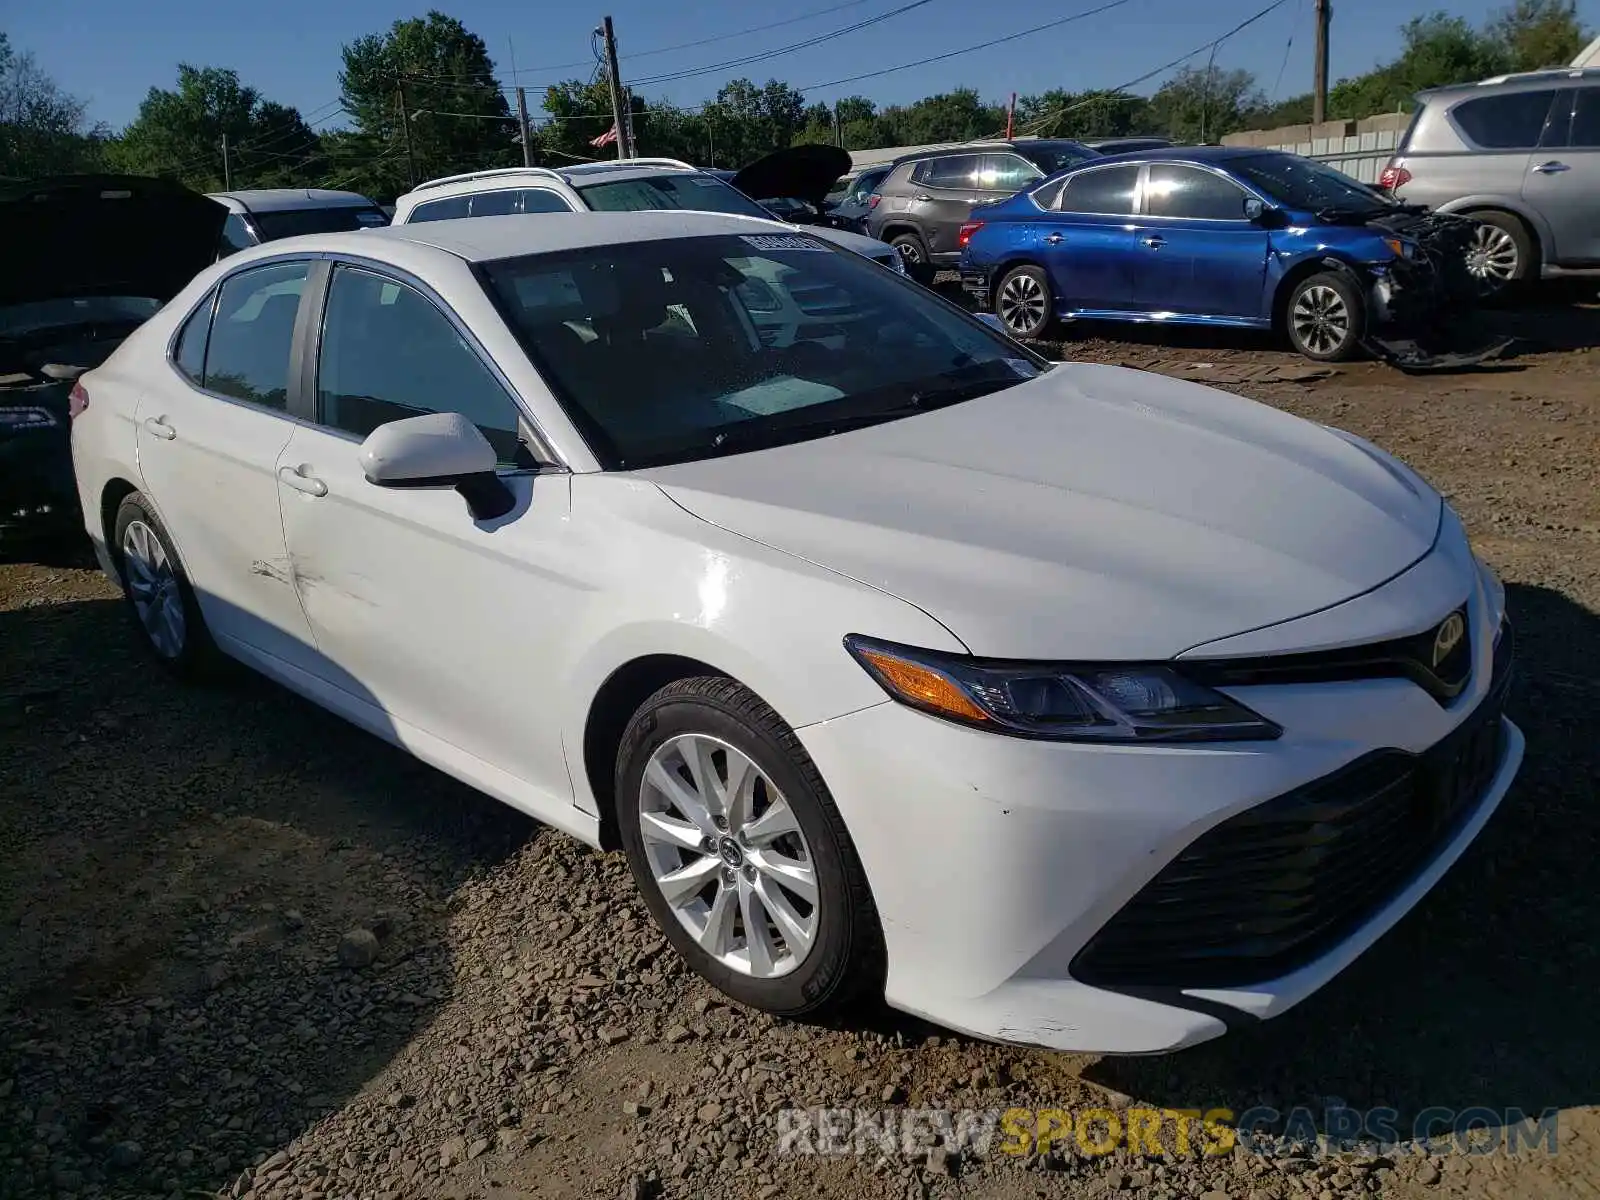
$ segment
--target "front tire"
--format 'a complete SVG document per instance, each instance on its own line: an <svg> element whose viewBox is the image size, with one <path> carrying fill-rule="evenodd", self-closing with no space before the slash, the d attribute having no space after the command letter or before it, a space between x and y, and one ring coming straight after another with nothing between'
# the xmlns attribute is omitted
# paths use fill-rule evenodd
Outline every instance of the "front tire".
<svg viewBox="0 0 1600 1200"><path fill-rule="evenodd" d="M127 610L141 643L163 667L182 680L204 677L216 667L220 659L184 569L168 533L143 496L135 491L122 500L113 523L111 547L121 579Z"/></svg>
<svg viewBox="0 0 1600 1200"><path fill-rule="evenodd" d="M1053 318L1053 307L1049 283L1044 271L1036 266L1024 265L1008 271L1000 280L994 292L993 306L995 314L1013 337L1028 341L1042 336Z"/></svg>
<svg viewBox="0 0 1600 1200"><path fill-rule="evenodd" d="M723 677L697 677L668 684L643 704L624 732L617 759L614 792L621 839L636 884L658 925L691 968L725 995L751 1007L783 1017L816 1016L883 986L882 935L863 869L826 786L798 740L772 709L741 685Z"/></svg>
<svg viewBox="0 0 1600 1200"><path fill-rule="evenodd" d="M1366 305L1360 289L1342 273L1329 271L1316 273L1298 282L1291 292L1285 310L1285 328L1291 344L1296 351L1315 361L1329 362L1350 360L1359 353L1366 330Z"/></svg>

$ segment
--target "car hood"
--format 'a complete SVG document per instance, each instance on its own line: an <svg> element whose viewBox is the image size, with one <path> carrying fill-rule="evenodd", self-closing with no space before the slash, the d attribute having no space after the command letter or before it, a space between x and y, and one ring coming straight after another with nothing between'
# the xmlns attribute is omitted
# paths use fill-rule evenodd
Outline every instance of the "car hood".
<svg viewBox="0 0 1600 1200"><path fill-rule="evenodd" d="M1399 574L1430 550L1441 520L1442 498L1409 472L1336 431L1198 384L1117 367L1066 363L1000 393L917 416L801 444L641 472L683 507L706 521L838 571L912 603L942 622L977 655L1037 659L1166 659L1208 641L1289 620L1354 597Z"/></svg>
<svg viewBox="0 0 1600 1200"><path fill-rule="evenodd" d="M825 226L794 226L807 233L869 257L882 258L886 259L898 252L881 240L860 234Z"/></svg>
<svg viewBox="0 0 1600 1200"><path fill-rule="evenodd" d="M0 186L0 244L6 247L4 272L0 272L0 305L104 295L142 296L166 302L214 260L227 211L223 206L176 183L148 177L80 174Z"/></svg>
<svg viewBox="0 0 1600 1200"><path fill-rule="evenodd" d="M823 144L804 144L775 152L741 169L730 181L735 188L756 200L780 197L793 197L811 202L819 207L838 180L850 169L852 160L849 153L840 148Z"/></svg>

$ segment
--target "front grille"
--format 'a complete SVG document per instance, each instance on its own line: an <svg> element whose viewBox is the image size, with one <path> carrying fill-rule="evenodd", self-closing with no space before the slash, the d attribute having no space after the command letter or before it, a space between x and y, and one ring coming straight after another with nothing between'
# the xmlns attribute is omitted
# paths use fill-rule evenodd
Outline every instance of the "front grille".
<svg viewBox="0 0 1600 1200"><path fill-rule="evenodd" d="M1309 963L1349 936L1425 869L1473 809L1491 781L1502 754L1502 714L1514 656L1512 632L1505 625L1496 648L1490 693L1457 729L1420 756L1393 749L1372 752L1335 773L1247 811L1209 830L1172 861L1101 929L1072 961L1071 975L1086 983L1108 987L1233 987L1278 978Z"/></svg>

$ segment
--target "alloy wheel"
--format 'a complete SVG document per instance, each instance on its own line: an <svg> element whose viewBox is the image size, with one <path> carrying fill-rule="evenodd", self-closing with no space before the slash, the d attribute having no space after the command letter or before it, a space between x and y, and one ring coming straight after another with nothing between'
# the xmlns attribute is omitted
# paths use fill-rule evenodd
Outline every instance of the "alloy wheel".
<svg viewBox="0 0 1600 1200"><path fill-rule="evenodd" d="M1345 300L1334 287L1323 284L1315 284L1301 292L1294 303L1291 319L1297 340L1314 354L1326 355L1335 352L1351 335L1351 316Z"/></svg>
<svg viewBox="0 0 1600 1200"><path fill-rule="evenodd" d="M1515 240L1507 230L1491 224L1480 223L1474 233L1472 243L1467 252L1467 268L1483 292L1490 293L1503 288L1515 278L1519 265L1519 255Z"/></svg>
<svg viewBox="0 0 1600 1200"><path fill-rule="evenodd" d="M154 649L162 658L177 659L184 649L186 624L178 579L160 539L152 528L143 521L133 520L125 529L121 547L130 597L141 624Z"/></svg>
<svg viewBox="0 0 1600 1200"><path fill-rule="evenodd" d="M1043 288L1035 277L1020 271L1008 277L1003 284L997 300L997 313L1009 331L1015 334L1030 336L1043 324L1049 305Z"/></svg>
<svg viewBox="0 0 1600 1200"><path fill-rule="evenodd" d="M802 964L816 940L820 908L815 860L794 812L778 788L749 757L725 741L704 734L683 734L666 741L651 755L640 786L639 819L644 849L654 882L676 918L706 953L729 969L759 980L788 975Z"/></svg>
<svg viewBox="0 0 1600 1200"><path fill-rule="evenodd" d="M922 259L922 254L920 248L915 241L908 238L895 243L894 247L899 253L903 261L908 265L920 263Z"/></svg>

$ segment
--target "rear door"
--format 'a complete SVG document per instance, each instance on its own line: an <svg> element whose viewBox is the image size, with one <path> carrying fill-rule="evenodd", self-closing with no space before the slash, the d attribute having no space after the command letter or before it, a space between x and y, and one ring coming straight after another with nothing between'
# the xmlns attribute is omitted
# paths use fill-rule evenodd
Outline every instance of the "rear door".
<svg viewBox="0 0 1600 1200"><path fill-rule="evenodd" d="M931 257L949 259L959 257L960 249L958 238L960 226L967 221L977 200L984 156L980 154L962 154L930 159L920 163L912 176L913 192L910 211L922 231Z"/></svg>
<svg viewBox="0 0 1600 1200"><path fill-rule="evenodd" d="M229 276L182 327L168 367L140 399L136 428L138 459L144 486L176 544L211 632L219 640L304 669L314 657L312 638L292 581L278 504L277 458L295 430L291 363L299 309L311 265L303 259L257 265Z"/></svg>
<svg viewBox="0 0 1600 1200"><path fill-rule="evenodd" d="M1122 312L1135 308L1134 285L1135 236L1133 228L1139 169L1137 163L1086 169L1069 176L1050 202L1054 215L1039 221L1041 258L1049 274L1054 291L1064 310L1102 310Z"/></svg>
<svg viewBox="0 0 1600 1200"><path fill-rule="evenodd" d="M1600 85L1562 91L1552 107L1540 148L1530 159L1522 197L1544 217L1552 244L1545 253L1552 263L1569 266L1592 266L1600 263Z"/></svg>
<svg viewBox="0 0 1600 1200"><path fill-rule="evenodd" d="M1448 113L1449 120L1473 152L1467 155L1447 154L1427 159L1429 193L1445 190L1451 197L1521 198L1537 207L1539 188L1526 186L1558 87L1537 90L1497 92L1456 103Z"/></svg>
<svg viewBox="0 0 1600 1200"><path fill-rule="evenodd" d="M1269 233L1244 217L1247 194L1237 183L1216 172L1187 164L1151 163L1142 190L1141 212L1135 231L1134 297L1141 310L1188 315L1254 319L1261 317Z"/></svg>

